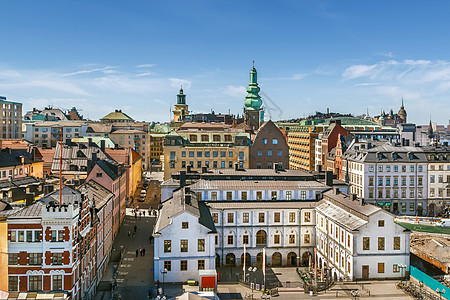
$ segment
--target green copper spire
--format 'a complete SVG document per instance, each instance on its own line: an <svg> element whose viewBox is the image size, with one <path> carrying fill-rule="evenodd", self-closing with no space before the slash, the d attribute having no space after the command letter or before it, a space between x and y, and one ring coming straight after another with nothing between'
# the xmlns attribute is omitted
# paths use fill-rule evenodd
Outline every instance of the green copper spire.
<svg viewBox="0 0 450 300"><path fill-rule="evenodd" d="M180 105L186 105L186 96L183 92L182 86L181 86L179 94L177 96L177 104Z"/></svg>
<svg viewBox="0 0 450 300"><path fill-rule="evenodd" d="M254 66L254 64L250 72L250 82L247 89L248 94L247 95L244 102L245 108L245 110L261 110L262 101L260 96L259 95L260 88L258 87L257 78L257 72Z"/></svg>

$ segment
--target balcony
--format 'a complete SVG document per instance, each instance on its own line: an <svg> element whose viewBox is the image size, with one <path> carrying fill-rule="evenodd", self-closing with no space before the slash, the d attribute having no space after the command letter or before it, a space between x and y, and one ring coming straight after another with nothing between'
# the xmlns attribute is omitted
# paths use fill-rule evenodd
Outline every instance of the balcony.
<svg viewBox="0 0 450 300"><path fill-rule="evenodd" d="M238 156L238 162L242 162L246 160L245 157L246 156Z"/></svg>
<svg viewBox="0 0 450 300"><path fill-rule="evenodd" d="M177 162L177 157L175 156L170 156L169 158L169 162Z"/></svg>

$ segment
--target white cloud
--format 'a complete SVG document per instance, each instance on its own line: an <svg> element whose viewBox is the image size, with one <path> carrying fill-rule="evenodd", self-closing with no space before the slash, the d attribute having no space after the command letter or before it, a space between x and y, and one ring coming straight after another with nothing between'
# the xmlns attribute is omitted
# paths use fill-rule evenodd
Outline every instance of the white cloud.
<svg viewBox="0 0 450 300"><path fill-rule="evenodd" d="M306 77L308 75L306 74L302 74L296 73L298 74L293 74L291 77L292 80L300 80Z"/></svg>
<svg viewBox="0 0 450 300"><path fill-rule="evenodd" d="M175 88L180 88L180 86L183 86L183 89L190 89L192 83L190 80L177 78L169 78L170 85Z"/></svg>
<svg viewBox="0 0 450 300"><path fill-rule="evenodd" d="M136 68L151 68L157 65L153 64L139 64L141 65L137 65Z"/></svg>
<svg viewBox="0 0 450 300"><path fill-rule="evenodd" d="M108 67L90 69L86 70L81 70L69 73L62 74L61 77L73 76L76 75L87 74L95 72L101 72L106 74L110 74L118 72L112 69L115 67L110 66L106 66Z"/></svg>
<svg viewBox="0 0 450 300"><path fill-rule="evenodd" d="M369 75L376 67L376 65L354 65L349 67L344 71L343 75L344 79L352 79L360 77L365 77Z"/></svg>
<svg viewBox="0 0 450 300"><path fill-rule="evenodd" d="M146 73L141 73L136 75L136 77L142 77L149 76L153 74L152 72L144 72Z"/></svg>
<svg viewBox="0 0 450 300"><path fill-rule="evenodd" d="M246 88L243 86L235 86L229 85L225 88L224 93L227 95L236 98L244 98L246 95Z"/></svg>

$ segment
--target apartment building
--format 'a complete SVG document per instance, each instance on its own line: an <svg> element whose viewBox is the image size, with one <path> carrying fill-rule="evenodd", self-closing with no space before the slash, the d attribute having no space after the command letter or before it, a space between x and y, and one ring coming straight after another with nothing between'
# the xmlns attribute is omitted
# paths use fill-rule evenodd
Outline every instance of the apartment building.
<svg viewBox="0 0 450 300"><path fill-rule="evenodd" d="M3 139L15 139L22 138L22 103L7 101L6 97L0 96L0 112L1 116L0 137Z"/></svg>
<svg viewBox="0 0 450 300"><path fill-rule="evenodd" d="M62 193L62 199L59 198L59 190L49 194L32 204L8 216L5 221L6 226L2 232L2 239L7 240L7 252L2 253L1 256L7 256L7 264L1 264L2 274L8 274L6 290L25 292L29 291L40 292L58 291L71 293L72 299L89 299L94 296L96 284L95 278L96 270L95 236L96 228L92 226L93 221L88 198L79 192L64 186Z"/></svg>
<svg viewBox="0 0 450 300"><path fill-rule="evenodd" d="M200 170L204 167L218 169L234 169L236 162L240 168L249 168L249 157L251 141L249 134L235 129L230 125L222 124L200 123L184 123L176 132L174 131L166 135L164 143L164 179L169 179L171 174L186 169L188 165L193 169Z"/></svg>
<svg viewBox="0 0 450 300"><path fill-rule="evenodd" d="M425 154L421 148L415 147L403 147L386 143L378 144L378 146L372 147L372 142L356 142L356 140L342 156L342 171L343 175L350 184L350 192L355 194L359 197L363 198L365 202L381 206L388 211L398 214L420 215L427 214L428 176L428 164Z"/></svg>
<svg viewBox="0 0 450 300"><path fill-rule="evenodd" d="M61 128L62 130L62 141L65 142L74 138L85 136L86 134L87 127L85 123L81 121L45 121L47 122L26 123L26 130L24 134L24 139L31 142L35 145L39 147L46 148L54 148L59 141L61 141Z"/></svg>
<svg viewBox="0 0 450 300"><path fill-rule="evenodd" d="M356 198L354 194L346 196L335 189L323 193L323 200L319 202L315 209L316 215L316 260L320 275L323 279L346 280L353 281L359 279L365 280L372 279L399 279L408 275L404 272L409 269L409 251L410 231L394 222L394 216L379 207L371 205L362 205L361 200ZM407 266L404 270L402 265Z"/></svg>

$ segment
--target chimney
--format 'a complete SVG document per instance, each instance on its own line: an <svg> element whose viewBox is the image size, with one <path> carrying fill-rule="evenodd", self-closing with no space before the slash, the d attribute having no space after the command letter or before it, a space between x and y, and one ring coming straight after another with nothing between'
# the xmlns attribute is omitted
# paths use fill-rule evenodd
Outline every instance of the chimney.
<svg viewBox="0 0 450 300"><path fill-rule="evenodd" d="M357 200L357 195L353 193L350 194L350 199L353 201Z"/></svg>
<svg viewBox="0 0 450 300"><path fill-rule="evenodd" d="M341 125L341 121L342 120L339 119L335 120L336 125Z"/></svg>
<svg viewBox="0 0 450 300"><path fill-rule="evenodd" d="M105 153L105 140L102 139L100 142L100 147L103 153L104 151Z"/></svg>
<svg viewBox="0 0 450 300"><path fill-rule="evenodd" d="M333 172L331 171L326 171L325 174L325 181L327 186L333 186Z"/></svg>
<svg viewBox="0 0 450 300"><path fill-rule="evenodd" d="M336 195L340 194L340 191L338 187L334 187L334 194Z"/></svg>
<svg viewBox="0 0 450 300"><path fill-rule="evenodd" d="M186 171L180 171L180 186L181 188L185 186L186 184Z"/></svg>
<svg viewBox="0 0 450 300"><path fill-rule="evenodd" d="M94 152L92 154L92 160L94 166L97 161L97 154L98 153Z"/></svg>
<svg viewBox="0 0 450 300"><path fill-rule="evenodd" d="M88 146L92 146L92 139L90 136L88 139Z"/></svg>
<svg viewBox="0 0 450 300"><path fill-rule="evenodd" d="M72 145L71 140L71 138L67 138L66 141L66 145L71 146Z"/></svg>
<svg viewBox="0 0 450 300"><path fill-rule="evenodd" d="M32 203L33 205L34 195L33 193L27 193L25 197L26 202L26 206L30 206Z"/></svg>

